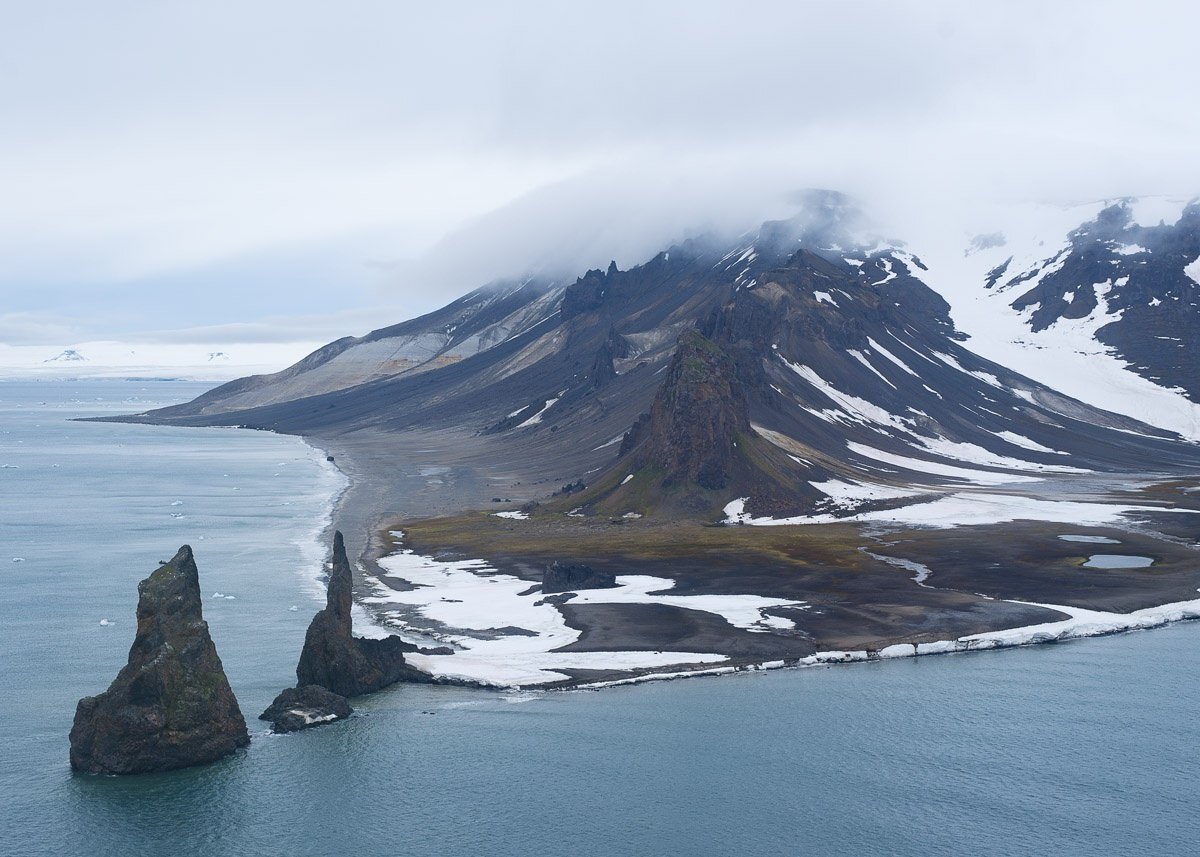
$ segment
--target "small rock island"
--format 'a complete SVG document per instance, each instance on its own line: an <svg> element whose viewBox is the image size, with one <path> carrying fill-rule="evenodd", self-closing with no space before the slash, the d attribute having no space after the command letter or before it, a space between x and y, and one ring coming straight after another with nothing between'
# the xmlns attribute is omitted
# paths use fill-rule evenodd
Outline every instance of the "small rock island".
<svg viewBox="0 0 1200 857"><path fill-rule="evenodd" d="M268 708L258 718L272 723L272 732L282 734L326 724L350 716L354 711L344 697L316 685L306 685L295 688L289 688L280 693Z"/></svg>
<svg viewBox="0 0 1200 857"><path fill-rule="evenodd" d="M245 722L203 617L197 567L190 547L186 545L138 585L137 632L126 664L104 694L80 699L70 735L70 765L76 771L99 774L124 774L172 770L214 761L250 744Z"/></svg>

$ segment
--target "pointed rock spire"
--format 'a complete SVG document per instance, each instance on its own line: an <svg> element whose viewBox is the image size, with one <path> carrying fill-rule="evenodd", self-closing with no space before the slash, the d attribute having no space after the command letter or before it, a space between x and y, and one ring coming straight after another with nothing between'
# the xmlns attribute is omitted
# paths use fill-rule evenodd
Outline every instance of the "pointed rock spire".
<svg viewBox="0 0 1200 857"><path fill-rule="evenodd" d="M394 635L381 639L355 638L352 632L351 600L352 572L346 553L342 533L335 532L332 565L329 576L326 607L317 613L310 624L297 668L297 686L317 685L347 698L373 692L401 680L428 681L428 676L406 664L403 652L416 649Z"/></svg>
<svg viewBox="0 0 1200 857"><path fill-rule="evenodd" d="M73 769L90 773L121 774L168 770L211 762L249 744L247 728L202 615L198 573L190 546L185 546L138 585L137 630L127 663L105 693L79 701L70 737L70 762Z"/></svg>

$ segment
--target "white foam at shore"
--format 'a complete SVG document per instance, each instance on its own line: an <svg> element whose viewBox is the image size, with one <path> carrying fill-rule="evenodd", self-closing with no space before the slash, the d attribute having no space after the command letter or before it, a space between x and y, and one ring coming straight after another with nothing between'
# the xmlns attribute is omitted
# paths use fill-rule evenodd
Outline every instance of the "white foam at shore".
<svg viewBox="0 0 1200 857"><path fill-rule="evenodd" d="M322 514L317 517L311 529L297 540L302 559L300 571L305 582L305 593L314 600L323 603L326 599L326 586L322 578L326 573L326 561L329 551L329 541L327 534L332 525L333 515L338 503L350 484L349 478L333 463L329 462L324 451L304 441L304 447L312 461L316 464L320 472L320 483L316 492L323 493L328 497Z"/></svg>

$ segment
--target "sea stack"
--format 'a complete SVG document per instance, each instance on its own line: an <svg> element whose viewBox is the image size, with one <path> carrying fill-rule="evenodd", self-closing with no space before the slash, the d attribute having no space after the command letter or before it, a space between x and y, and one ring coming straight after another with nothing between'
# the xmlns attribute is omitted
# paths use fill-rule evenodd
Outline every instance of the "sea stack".
<svg viewBox="0 0 1200 857"><path fill-rule="evenodd" d="M405 663L404 652L416 649L395 636L378 639L355 638L352 633L351 600L352 575L341 532L335 532L331 570L329 575L326 607L317 613L310 624L297 668L297 687L316 685L347 698L373 692L399 681L428 681L430 677Z"/></svg>
<svg viewBox="0 0 1200 857"><path fill-rule="evenodd" d="M190 547L185 545L167 562L138 584L137 632L126 664L104 694L79 700L70 738L70 764L77 771L101 774L126 774L169 770L212 762L250 744L245 722L203 618L197 567Z"/></svg>

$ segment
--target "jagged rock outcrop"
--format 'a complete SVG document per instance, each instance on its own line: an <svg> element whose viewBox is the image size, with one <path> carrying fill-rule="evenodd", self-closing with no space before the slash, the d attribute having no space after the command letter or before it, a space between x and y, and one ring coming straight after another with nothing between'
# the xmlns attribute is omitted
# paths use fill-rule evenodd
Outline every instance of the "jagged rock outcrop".
<svg viewBox="0 0 1200 857"><path fill-rule="evenodd" d="M749 420L747 402L731 359L723 350L696 330L688 330L680 337L678 347L656 396L648 418L635 427L641 445L635 460L636 467L655 466L668 474L667 483L692 481L707 489L723 489L729 481L738 435L754 436Z"/></svg>
<svg viewBox="0 0 1200 857"><path fill-rule="evenodd" d="M545 569L543 576L542 592L546 594L588 589L611 588L617 586L614 574L597 571L586 564L565 564L555 561Z"/></svg>
<svg viewBox="0 0 1200 857"><path fill-rule="evenodd" d="M429 682L429 676L405 663L404 652L417 651L415 647L394 636L381 639L355 638L352 633L351 598L352 575L341 532L335 532L332 565L329 577L326 607L316 614L307 631L304 645L297 668L297 686L316 685L348 698L376 691L399 681Z"/></svg>
<svg viewBox="0 0 1200 857"><path fill-rule="evenodd" d="M354 711L344 697L317 685L304 685L282 691L258 719L272 722L272 731L276 733L288 733L327 724L350 716Z"/></svg>
<svg viewBox="0 0 1200 857"><path fill-rule="evenodd" d="M613 329L611 329L595 356L589 376L593 386L598 389L618 377L614 360L629 357L630 350L628 342Z"/></svg>
<svg viewBox="0 0 1200 857"><path fill-rule="evenodd" d="M184 545L175 556L138 585L137 632L126 664L104 694L79 700L70 738L70 762L73 770L104 774L123 774L170 770L211 762L250 744L245 722L203 618L197 567L190 547Z"/></svg>

